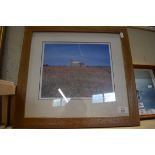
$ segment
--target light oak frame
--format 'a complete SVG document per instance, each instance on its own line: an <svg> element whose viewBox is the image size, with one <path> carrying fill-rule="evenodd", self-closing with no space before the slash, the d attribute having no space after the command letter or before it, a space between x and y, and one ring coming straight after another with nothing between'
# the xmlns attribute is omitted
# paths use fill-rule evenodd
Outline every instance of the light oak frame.
<svg viewBox="0 0 155 155"><path fill-rule="evenodd" d="M83 128L106 127L129 126L138 126L140 122L139 119L138 106L136 97L136 93L134 77L133 70L132 61L129 43L128 38L127 29L124 27L92 27L86 26L88 27L72 27L68 26L66 27L26 27L25 29L25 33L23 43L21 59L19 74L18 80L17 89L15 100L14 115L13 127L16 128ZM79 118L24 118L25 104L28 75L29 66L30 52L31 42L32 36L34 32L74 32L79 33L77 32L88 33L105 33L120 34L121 32L125 35L124 36L121 40L123 55L124 64L125 72L126 84L128 97L129 109L129 116L125 117L113 117Z"/></svg>

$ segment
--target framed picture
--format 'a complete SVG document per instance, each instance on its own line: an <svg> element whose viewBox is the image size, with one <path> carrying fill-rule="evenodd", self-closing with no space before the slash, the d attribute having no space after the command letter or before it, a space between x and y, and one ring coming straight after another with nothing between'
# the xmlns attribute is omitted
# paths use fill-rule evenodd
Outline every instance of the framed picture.
<svg viewBox="0 0 155 155"><path fill-rule="evenodd" d="M15 105L14 128L78 128L101 127L130 126L135 126L139 125L139 117L138 108L132 63L127 33L126 28L120 27L38 27L26 27L25 30L19 75L16 96Z"/></svg>
<svg viewBox="0 0 155 155"><path fill-rule="evenodd" d="M77 42L71 43L73 42L43 42L43 46L42 61L41 69L40 88L39 99L48 99L64 97L62 96L62 89L65 96L71 97L67 99L70 100L70 98L75 99L89 98L93 97L94 101L92 100L95 104L95 96L91 96L94 94L100 94L101 92L104 94L114 92L114 88L112 72L112 66L110 55L110 47L109 43L95 43L89 42L85 43ZM61 106L58 104L63 104L63 102L53 102L53 106ZM103 102L103 97L101 97L101 102Z"/></svg>
<svg viewBox="0 0 155 155"><path fill-rule="evenodd" d="M147 118L155 118L155 66L147 65L134 65L134 69L136 85L137 96L139 105L139 113L142 119Z"/></svg>

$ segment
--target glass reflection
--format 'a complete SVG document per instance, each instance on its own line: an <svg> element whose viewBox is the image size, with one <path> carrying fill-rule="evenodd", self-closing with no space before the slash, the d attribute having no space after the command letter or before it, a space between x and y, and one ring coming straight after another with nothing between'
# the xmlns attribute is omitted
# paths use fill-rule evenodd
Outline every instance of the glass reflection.
<svg viewBox="0 0 155 155"><path fill-rule="evenodd" d="M112 92L110 93L98 94L92 95L92 104L101 103L108 102L112 102L116 101L115 94L116 93Z"/></svg>
<svg viewBox="0 0 155 155"><path fill-rule="evenodd" d="M64 106L69 103L70 99L71 98L65 98L69 101L67 103L66 100L63 98L58 98L53 100L53 105L51 106L55 107L59 107Z"/></svg>
<svg viewBox="0 0 155 155"><path fill-rule="evenodd" d="M58 90L60 94L61 94L63 98L66 102L67 104L69 101L64 94L60 88Z"/></svg>
<svg viewBox="0 0 155 155"><path fill-rule="evenodd" d="M116 101L115 93L113 92L109 93L104 93L104 102L112 102Z"/></svg>
<svg viewBox="0 0 155 155"><path fill-rule="evenodd" d="M108 102L114 102L116 101L115 92L110 92L112 93L97 94L92 95L91 101L92 99L92 104L96 104ZM61 89L60 87L58 90L58 91L62 97L63 98L59 98L53 99L53 107L59 107L64 106L69 103L69 102L71 99L72 98L67 98Z"/></svg>
<svg viewBox="0 0 155 155"><path fill-rule="evenodd" d="M66 98L65 94L62 92L61 88L59 88L58 91L61 95L63 98L58 98L53 100L53 107L57 107L64 106L68 103L69 103L69 102L71 98Z"/></svg>
<svg viewBox="0 0 155 155"><path fill-rule="evenodd" d="M103 103L104 101L104 99L103 94L95 94L97 95L92 95L92 102L93 104L98 103Z"/></svg>

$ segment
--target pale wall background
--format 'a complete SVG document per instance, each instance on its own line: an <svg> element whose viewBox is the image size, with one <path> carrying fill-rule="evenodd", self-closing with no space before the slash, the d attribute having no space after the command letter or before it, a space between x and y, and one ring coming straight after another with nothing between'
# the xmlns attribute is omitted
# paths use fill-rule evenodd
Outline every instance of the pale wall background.
<svg viewBox="0 0 155 155"><path fill-rule="evenodd" d="M133 63L136 64L142 64L151 65L155 65L155 32L148 31L136 29L133 29L129 28L128 31L129 38L131 51L132 55Z"/></svg>
<svg viewBox="0 0 155 155"><path fill-rule="evenodd" d="M24 34L24 27L8 27L7 30L6 35L6 39L4 47L4 53L2 71L2 77L3 79L12 81L16 83L17 83L18 78L18 74L20 59ZM135 64L140 64L155 65L155 32L148 31L136 29L128 28L129 39L130 43L131 50L133 62ZM155 128L155 119L153 120L145 120L141 121L141 123L140 127L135 127L138 128Z"/></svg>

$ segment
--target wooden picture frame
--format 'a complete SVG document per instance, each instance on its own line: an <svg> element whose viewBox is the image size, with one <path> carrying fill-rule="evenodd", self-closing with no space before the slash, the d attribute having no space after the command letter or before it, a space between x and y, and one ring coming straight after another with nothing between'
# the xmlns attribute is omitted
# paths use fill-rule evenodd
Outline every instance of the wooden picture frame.
<svg viewBox="0 0 155 155"><path fill-rule="evenodd" d="M2 75L1 76L2 72L1 74L2 70L2 64L3 50L4 41L5 33L5 27L4 26L0 26L0 79ZM1 102L3 101L1 101L2 99L0 95L0 125L2 121L2 106Z"/></svg>
<svg viewBox="0 0 155 155"><path fill-rule="evenodd" d="M143 96L147 96L147 100L150 101L151 101L153 97L155 103L155 93L153 90L154 90L155 86L155 82L154 84L155 78L155 65L148 65L134 64L133 66L135 71L137 68L139 72L143 71L141 72L146 71L144 72L148 73L149 77L147 77L148 78L143 80L147 80L149 78L149 82L151 82L150 84L146 83L148 86L148 90L149 90L148 94L150 95L145 94L148 93L144 89L139 91L144 92L142 93L141 94L141 98L139 94L138 101L143 103L142 104L141 106L139 106L140 118L141 119L151 119L155 118L155 108L152 109L154 109L152 112L150 107L148 108L146 107L145 109L145 105L143 105L144 104L148 105L150 104L144 101L145 97ZM137 77L138 75L138 73L136 77L136 70L135 73L135 79L137 80L139 79L140 80L144 77ZM136 83L136 84L138 88L138 80ZM154 94L152 94L153 92L154 92ZM151 97L148 96L151 95ZM146 87L145 89L147 89ZM138 104L140 105L140 103Z"/></svg>
<svg viewBox="0 0 155 155"><path fill-rule="evenodd" d="M72 27L65 27L26 27L25 30L23 45L21 59L19 74L16 95L15 99L14 116L13 127L16 128L81 128L104 127L108 127L129 126L138 126L140 122L139 119L138 106L136 96L134 77L133 70L132 61L129 44L127 31L126 28L122 27ZM44 33L48 34L49 33L53 34L54 33L65 33L63 34L72 33L77 33L75 34L81 33L94 35L95 34L99 35L103 33L108 34L115 34L119 36L120 44L122 51L122 57L124 73L125 83L125 87L127 95L126 99L128 103L127 107L128 111L128 115L123 116L101 117L65 117L67 118L59 117L46 118L44 117L25 117L25 109L26 103L27 89L30 65L29 65L31 57L29 56L32 54L33 48L31 47L33 34L37 33L39 34ZM127 111L124 109L118 108L122 112Z"/></svg>
<svg viewBox="0 0 155 155"><path fill-rule="evenodd" d="M4 26L0 26L0 77L1 75L1 71L2 67L1 69L2 64L3 50L4 41L5 37L4 39L5 35L5 27Z"/></svg>
<svg viewBox="0 0 155 155"><path fill-rule="evenodd" d="M2 50L2 47L4 39L5 27L4 26L0 26L0 50Z"/></svg>

